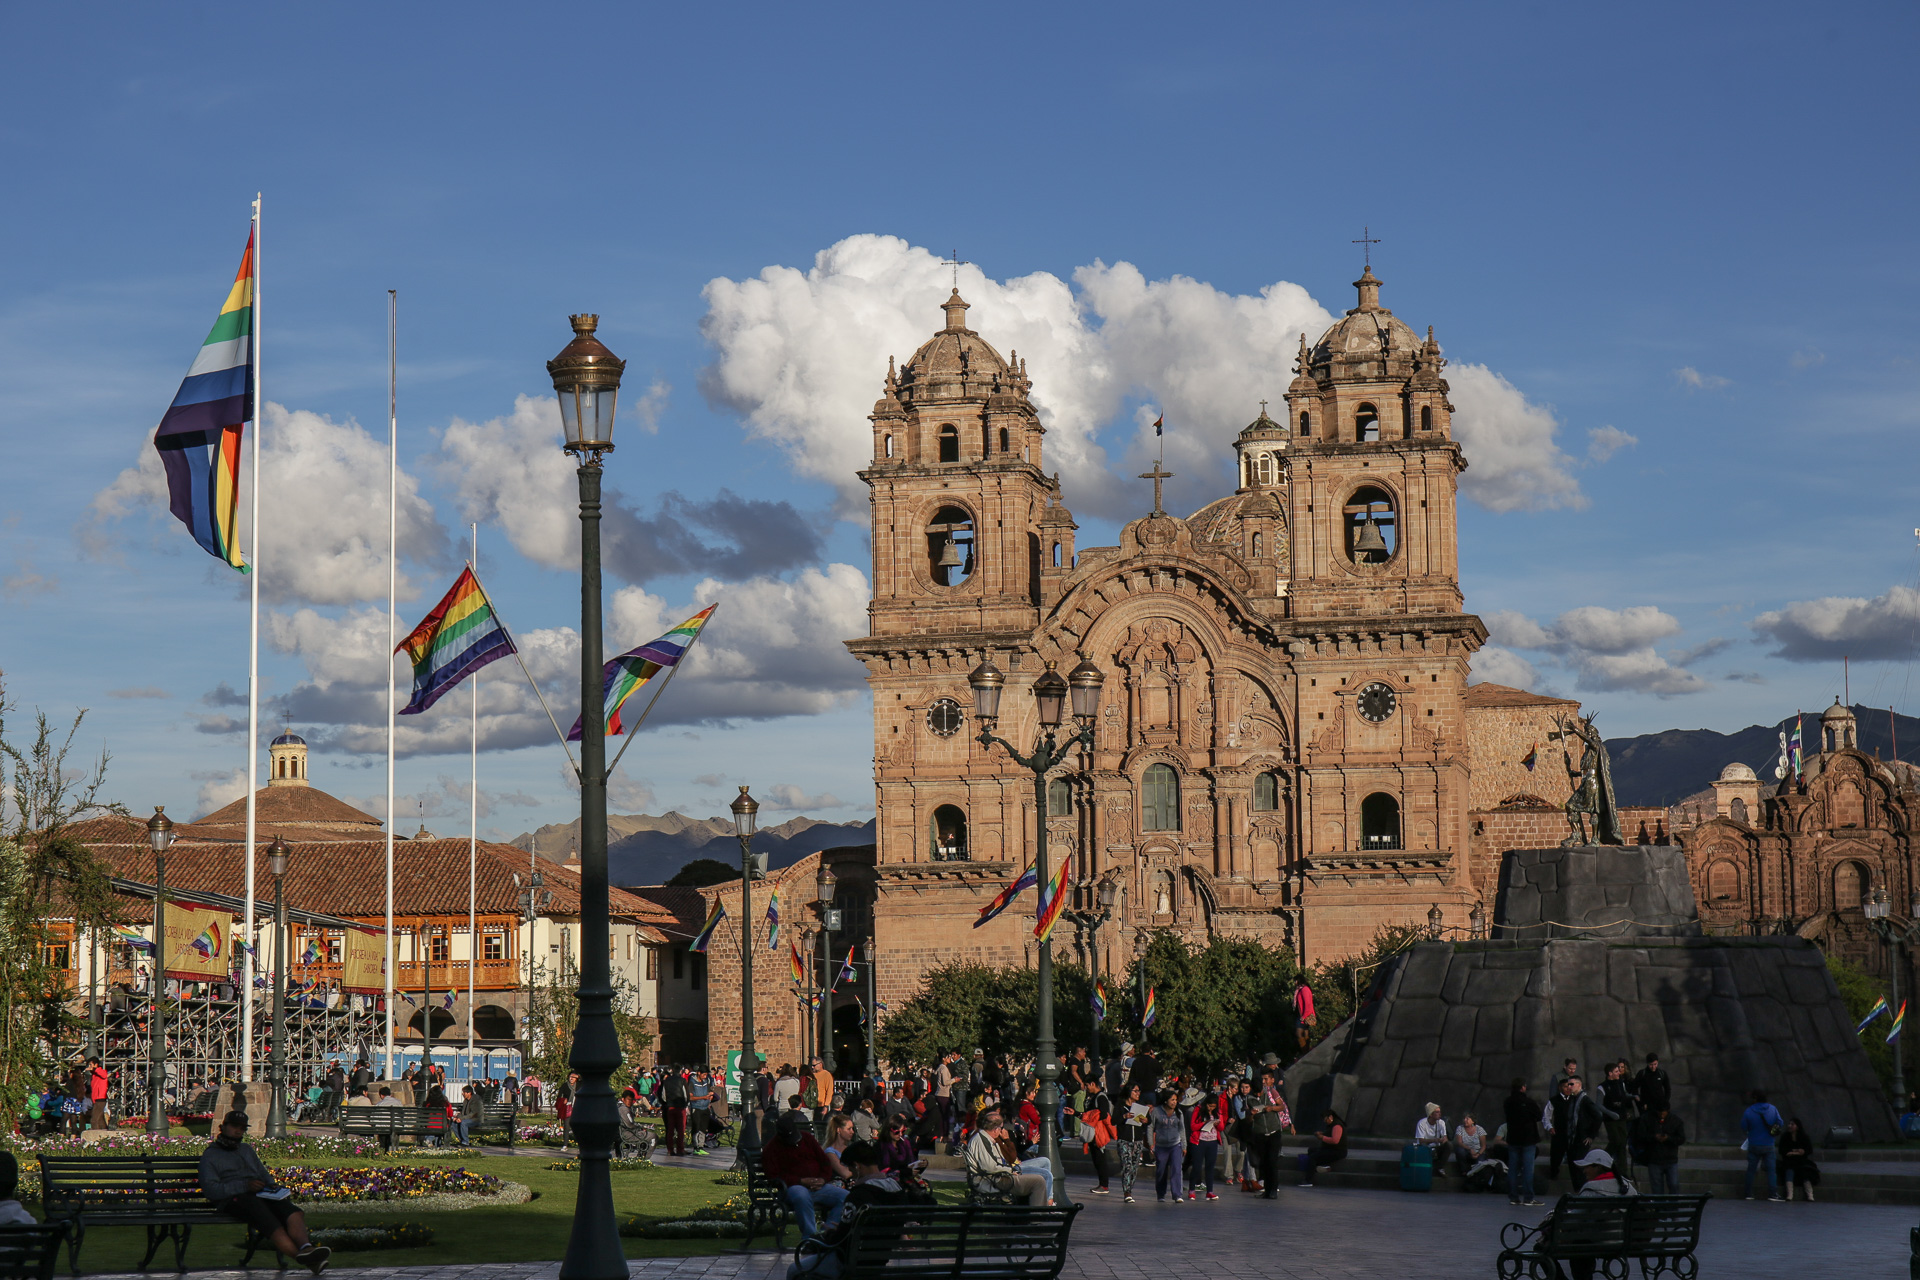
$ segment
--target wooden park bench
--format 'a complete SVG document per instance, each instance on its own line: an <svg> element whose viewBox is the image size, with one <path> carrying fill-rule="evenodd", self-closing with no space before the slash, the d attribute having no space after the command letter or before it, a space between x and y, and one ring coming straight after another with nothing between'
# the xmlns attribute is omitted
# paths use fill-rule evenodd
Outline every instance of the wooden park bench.
<svg viewBox="0 0 1920 1280"><path fill-rule="evenodd" d="M476 1134L488 1132L504 1132L506 1146L510 1149L514 1147L517 1138L518 1120L518 1107L510 1103L483 1102L481 1114L469 1130L469 1138Z"/></svg>
<svg viewBox="0 0 1920 1280"><path fill-rule="evenodd" d="M749 1250L754 1236L771 1233L775 1249L780 1248L791 1217L791 1210L784 1197L785 1184L764 1174L758 1153L743 1153L739 1156L746 1173L748 1202L746 1218L747 1234L741 1245L741 1252Z"/></svg>
<svg viewBox="0 0 1920 1280"><path fill-rule="evenodd" d="M1643 1280L1651 1280L1669 1269L1684 1280L1690 1280L1696 1274L1699 1226L1708 1195L1640 1195L1591 1197L1562 1195L1549 1218L1534 1228L1514 1222L1503 1227L1496 1269L1502 1280L1515 1280L1526 1270L1535 1275L1555 1273L1557 1263L1576 1259L1601 1261L1605 1274L1625 1276L1628 1261L1639 1259Z"/></svg>
<svg viewBox="0 0 1920 1280"><path fill-rule="evenodd" d="M174 1241L175 1270L185 1271L185 1255L194 1225L247 1225L245 1255L240 1264L244 1270L259 1249L270 1246L258 1229L222 1212L201 1192L198 1157L42 1155L41 1162L43 1207L49 1223L60 1222L68 1228L69 1261L73 1274L79 1275L78 1254L88 1228L96 1226L145 1226L149 1245L138 1269L145 1271L165 1241Z"/></svg>
<svg viewBox="0 0 1920 1280"><path fill-rule="evenodd" d="M418 1107L373 1105L340 1107L338 1125L341 1136L382 1136L390 1138L409 1135L418 1140L428 1132L424 1109Z"/></svg>
<svg viewBox="0 0 1920 1280"><path fill-rule="evenodd" d="M68 1226L62 1222L44 1224L0 1226L0 1280L50 1280L56 1267L61 1244L68 1238Z"/></svg>
<svg viewBox="0 0 1920 1280"><path fill-rule="evenodd" d="M997 1280L1055 1280L1063 1269L1073 1217L1081 1205L1060 1207L970 1205L958 1207L868 1206L855 1212L837 1246L804 1240L796 1251L796 1263L827 1248L840 1253L842 1280L960 1280L967 1276Z"/></svg>

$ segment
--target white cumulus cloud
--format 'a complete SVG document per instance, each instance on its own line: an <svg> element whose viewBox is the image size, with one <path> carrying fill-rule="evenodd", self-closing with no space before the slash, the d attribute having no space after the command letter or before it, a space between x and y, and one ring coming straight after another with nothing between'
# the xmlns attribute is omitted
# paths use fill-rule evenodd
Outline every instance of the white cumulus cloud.
<svg viewBox="0 0 1920 1280"><path fill-rule="evenodd" d="M1266 400L1278 406L1290 381L1300 335L1315 339L1335 318L1299 285L1278 281L1253 294L1233 294L1184 275L1153 281L1128 262L1095 262L1073 271L1071 284L1045 271L1001 282L970 266L960 269L959 288L972 307L966 322L1004 355L1026 359L1037 410L1046 429L1044 466L1061 474L1074 509L1118 518L1141 514L1143 489L1130 478L1156 446L1149 425L1163 411L1174 501L1190 507L1217 495L1230 469L1231 441ZM953 277L936 255L891 235L853 235L818 253L809 269L774 265L747 279L710 281L702 330L716 353L701 382L708 399L740 412L750 433L784 450L797 472L836 487L841 516L858 519L866 509L866 491L854 473L871 459L869 414L882 389L889 355L904 361L937 331ZM1456 365L1448 372L1458 410L1454 422L1471 464L1461 482L1469 497L1496 511L1581 504L1571 460L1555 446L1555 416L1483 365Z"/></svg>
<svg viewBox="0 0 1920 1280"><path fill-rule="evenodd" d="M1726 646L1717 640L1663 656L1655 649L1655 644L1684 630L1678 620L1654 606L1635 606L1618 610L1588 605L1563 613L1546 626L1516 611L1497 611L1486 616L1490 637L1501 650L1522 649L1551 655L1544 661L1574 672L1579 689L1639 692L1665 697L1701 692L1709 687L1707 681L1686 668L1686 664L1717 653Z"/></svg>
<svg viewBox="0 0 1920 1280"><path fill-rule="evenodd" d="M1598 465L1606 462L1622 449L1635 446L1639 443L1638 437L1609 425L1588 430L1589 444L1586 459L1589 464Z"/></svg>
<svg viewBox="0 0 1920 1280"><path fill-rule="evenodd" d="M1674 371L1675 380L1688 391L1721 389L1731 384L1730 380L1721 376L1703 373L1692 366L1685 366Z"/></svg>
<svg viewBox="0 0 1920 1280"><path fill-rule="evenodd" d="M1775 644L1774 656L1800 662L1829 662L1845 656L1860 660L1879 660L1910 657L1920 636L1920 592L1897 584L1884 593L1871 599L1852 597L1827 597L1791 603L1779 610L1762 613L1749 624L1763 641Z"/></svg>
<svg viewBox="0 0 1920 1280"><path fill-rule="evenodd" d="M1485 645L1472 656L1469 684L1488 682L1533 691L1540 684L1540 675L1535 665L1509 649L1495 645Z"/></svg>

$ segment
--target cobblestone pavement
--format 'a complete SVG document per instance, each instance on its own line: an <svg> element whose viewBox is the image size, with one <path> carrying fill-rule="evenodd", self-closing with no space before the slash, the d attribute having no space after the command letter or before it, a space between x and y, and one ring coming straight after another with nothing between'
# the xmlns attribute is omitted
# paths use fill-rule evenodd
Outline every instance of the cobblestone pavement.
<svg viewBox="0 0 1920 1280"><path fill-rule="evenodd" d="M1446 1280L1493 1278L1500 1226L1509 1221L1537 1222L1544 1209L1512 1209L1502 1197L1283 1186L1276 1203L1235 1192L1216 1202L1156 1203L1150 1175L1135 1187L1141 1202L1130 1206L1113 1196L1090 1196L1077 1181L1072 1190L1086 1202L1076 1221L1066 1280L1334 1280L1340 1278ZM1759 1280L1804 1280L1811 1275L1860 1280L1906 1274L1908 1231L1920 1216L1912 1207L1715 1200L1707 1207L1699 1254L1700 1276ZM632 1280L781 1280L791 1253L761 1253L632 1260ZM342 1254L332 1271L355 1280L558 1280L559 1261L438 1267L360 1267L354 1254ZM195 1280L273 1280L272 1269L195 1272ZM703 1158L661 1158L662 1163L724 1168L731 1151Z"/></svg>

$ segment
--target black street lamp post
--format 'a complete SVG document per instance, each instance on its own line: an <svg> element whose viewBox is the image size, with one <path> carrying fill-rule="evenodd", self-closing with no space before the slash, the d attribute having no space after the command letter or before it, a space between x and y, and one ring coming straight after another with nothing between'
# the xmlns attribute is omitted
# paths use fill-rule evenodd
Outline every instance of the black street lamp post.
<svg viewBox="0 0 1920 1280"><path fill-rule="evenodd" d="M165 988L165 966L167 955L165 911L165 855L174 838L173 823L164 815L164 806L158 806L147 825L155 862L154 937L150 1016L151 1044L149 1070L149 1113L146 1130L150 1134L165 1135L169 1128L165 1104L166 1045Z"/></svg>
<svg viewBox="0 0 1920 1280"><path fill-rule="evenodd" d="M968 675L981 728L976 740L987 750L999 743L1012 761L1032 771L1034 781L1035 847L1034 869L1041 906L1050 880L1047 849L1047 775L1077 748L1093 749L1093 729L1105 676L1085 658L1064 679L1058 674L1052 661L1032 685L1041 735L1032 754L1022 755L1011 743L993 734L1006 678L988 659ZM1068 1205L1058 1131L1060 1066L1055 1045L1051 941L1040 942L1037 966L1038 993L1036 1045L1042 1149L1054 1172L1057 1205ZM1055 738L1070 697L1077 730L1059 743Z"/></svg>
<svg viewBox="0 0 1920 1280"><path fill-rule="evenodd" d="M1111 880L1101 881L1097 889L1096 899L1100 909L1097 914L1089 910L1074 910L1062 912L1064 916L1087 936L1090 981L1097 991L1100 974L1099 930L1112 917L1119 894L1118 885ZM1095 1019L1092 1024L1089 1052L1096 1069L1100 1064L1100 1019Z"/></svg>
<svg viewBox="0 0 1920 1280"><path fill-rule="evenodd" d="M834 936L840 931L843 922L840 909L834 905L837 891L837 879L822 855L816 884L816 899L822 923L820 932L821 952L820 1007L818 1011L818 1054L828 1071L837 1074L837 1065L833 1043L833 1011L832 998L835 986Z"/></svg>
<svg viewBox="0 0 1920 1280"><path fill-rule="evenodd" d="M868 970L868 995L865 1073L870 1081L878 1081L878 1068L876 1053L878 1012L877 991L877 947L874 939L870 938L864 943L863 954Z"/></svg>
<svg viewBox="0 0 1920 1280"><path fill-rule="evenodd" d="M286 1115L284 1102L286 1050L285 1046L289 1021L287 1014L287 978L290 944L288 935L284 890L284 876L289 866L289 849L282 837L276 836L268 851L269 868L274 878L274 939L275 973L268 1075L270 1098L266 1133L271 1138L287 1137Z"/></svg>
<svg viewBox="0 0 1920 1280"><path fill-rule="evenodd" d="M743 1162L756 1157L761 1145L754 1094L757 1065L754 1028L752 879L755 866L749 844L756 830L758 803L750 796L747 785L740 785L738 795L731 805L741 852L741 945L742 951L741 996L742 1031L739 1063L741 1126L736 1146L737 1157Z"/></svg>
<svg viewBox="0 0 1920 1280"><path fill-rule="evenodd" d="M620 1242L611 1192L610 1161L620 1122L609 1078L623 1060L612 1012L611 980L600 536L602 456L611 451L616 402L624 365L595 336L597 315L570 316L575 338L547 365L558 399L567 452L576 455L582 543L581 598L581 707L580 968L577 1023L567 1065L581 1076L572 1123L579 1151L580 1170L575 1214L560 1280L627 1280L628 1270Z"/></svg>
<svg viewBox="0 0 1920 1280"><path fill-rule="evenodd" d="M1913 917L1904 925L1895 923L1891 916L1891 900L1884 887L1876 888L1863 904L1863 912L1872 928L1887 945L1892 989L1890 1004L1897 1017L1902 1001L1900 975L1902 961L1901 946L1913 947L1920 944L1920 892L1916 892L1913 903ZM1894 1040L1894 1071L1892 1087L1892 1100L1896 1116L1907 1111L1902 1035Z"/></svg>

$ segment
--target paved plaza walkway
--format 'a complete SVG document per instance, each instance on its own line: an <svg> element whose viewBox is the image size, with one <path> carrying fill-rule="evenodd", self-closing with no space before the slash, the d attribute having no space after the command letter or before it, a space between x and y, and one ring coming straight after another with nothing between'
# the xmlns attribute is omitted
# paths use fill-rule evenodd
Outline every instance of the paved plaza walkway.
<svg viewBox="0 0 1920 1280"><path fill-rule="evenodd" d="M1216 1202L1156 1203L1150 1175L1135 1187L1139 1204L1085 1194L1086 1184L1077 1178L1070 1189L1086 1203L1076 1221L1065 1280L1435 1280L1493 1278L1500 1226L1509 1221L1537 1222L1544 1209L1513 1209L1499 1196L1283 1186L1275 1203L1236 1192ZM1907 1206L1714 1200L1706 1210L1699 1256L1701 1277L1752 1280L1802 1280L1823 1275L1851 1280L1906 1275L1909 1228L1920 1222L1920 1212ZM791 1257L792 1234L787 1251L634 1260L629 1264L632 1280L780 1280ZM558 1280L559 1262L433 1267L358 1266L361 1256L346 1252L329 1272L359 1280ZM194 1280L273 1280L271 1268L251 1271L195 1271ZM725 1151L704 1158L656 1156L662 1164L724 1168L733 1153Z"/></svg>

